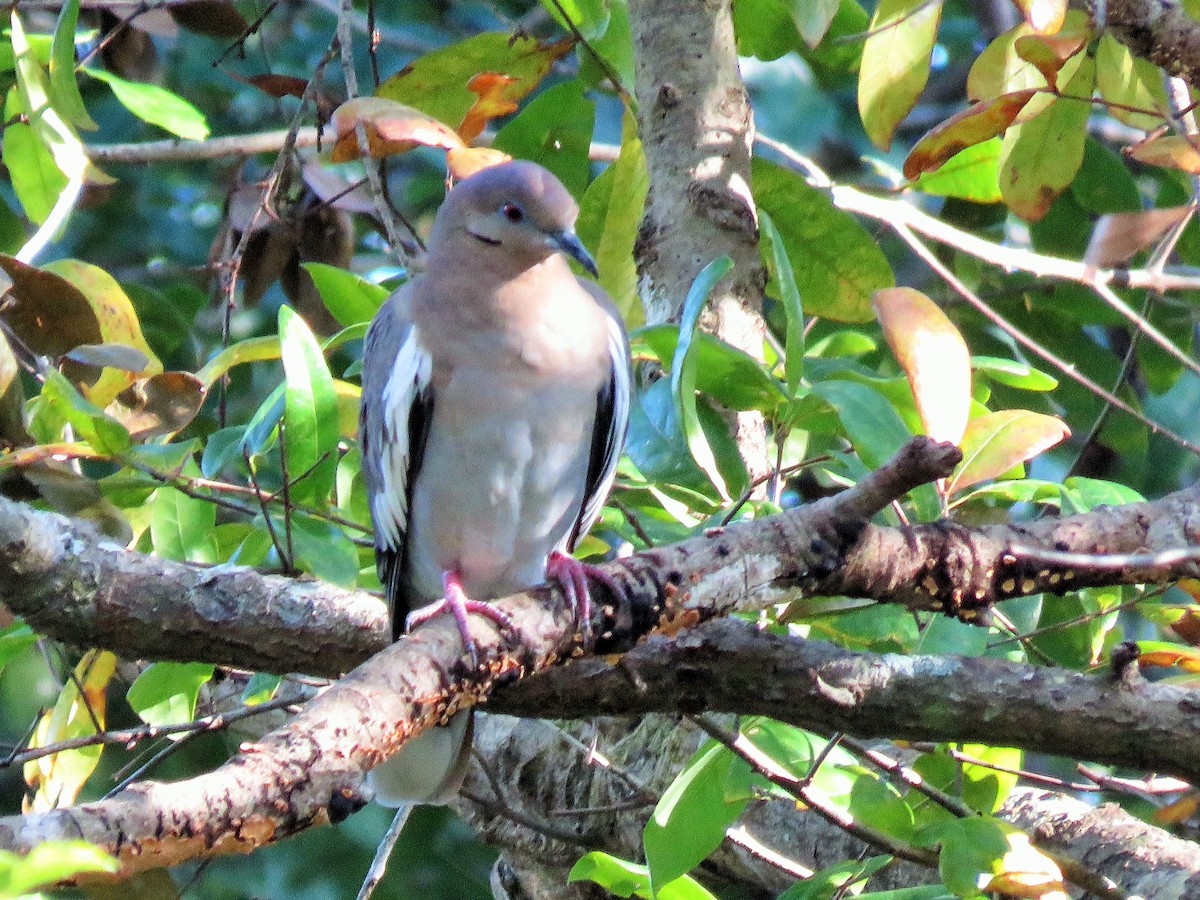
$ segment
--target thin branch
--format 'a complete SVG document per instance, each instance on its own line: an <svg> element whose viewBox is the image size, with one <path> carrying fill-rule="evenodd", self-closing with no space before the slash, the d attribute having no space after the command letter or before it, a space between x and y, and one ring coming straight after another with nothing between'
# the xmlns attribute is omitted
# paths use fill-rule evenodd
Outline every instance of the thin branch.
<svg viewBox="0 0 1200 900"><path fill-rule="evenodd" d="M901 842L889 835L855 819L848 811L836 806L804 780L798 779L742 735L732 733L718 726L707 716L695 717L696 724L715 740L748 763L760 774L807 806L823 818L858 839L892 856L927 867L937 869L938 857L936 852Z"/></svg>
<svg viewBox="0 0 1200 900"><path fill-rule="evenodd" d="M411 804L399 808L379 844L368 872L357 895L356 900L368 900L384 876L389 859L413 808Z"/></svg>

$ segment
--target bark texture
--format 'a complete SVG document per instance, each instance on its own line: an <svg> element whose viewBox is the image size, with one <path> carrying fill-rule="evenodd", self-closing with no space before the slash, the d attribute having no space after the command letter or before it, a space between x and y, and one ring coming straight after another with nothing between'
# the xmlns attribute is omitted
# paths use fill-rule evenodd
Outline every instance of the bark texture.
<svg viewBox="0 0 1200 900"><path fill-rule="evenodd" d="M635 253L648 322L677 318L693 279L706 264L723 255L733 260L734 270L714 288L702 325L707 331L761 359L763 344L762 298L767 278L759 253L757 215L750 188L750 157L754 131L751 105L739 72L730 0L646 0L631 4L630 14L635 53L635 91L638 104L638 128L646 156L650 187ZM760 413L750 412L735 416L737 443L753 478L766 473L768 464L764 422Z"/></svg>

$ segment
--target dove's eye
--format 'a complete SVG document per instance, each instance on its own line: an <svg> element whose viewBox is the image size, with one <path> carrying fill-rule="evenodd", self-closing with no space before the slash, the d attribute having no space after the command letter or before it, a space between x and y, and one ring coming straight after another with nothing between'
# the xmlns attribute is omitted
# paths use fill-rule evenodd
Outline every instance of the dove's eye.
<svg viewBox="0 0 1200 900"><path fill-rule="evenodd" d="M510 221L515 223L522 221L524 217L524 213L520 206L512 203L507 203L501 209L501 213Z"/></svg>

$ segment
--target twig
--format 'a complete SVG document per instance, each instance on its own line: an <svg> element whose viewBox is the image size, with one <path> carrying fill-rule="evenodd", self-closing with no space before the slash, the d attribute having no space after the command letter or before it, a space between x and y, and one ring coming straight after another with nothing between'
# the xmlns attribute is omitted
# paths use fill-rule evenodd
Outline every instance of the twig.
<svg viewBox="0 0 1200 900"><path fill-rule="evenodd" d="M384 876L389 859L413 808L413 804L407 804L399 808L379 844L370 867L355 900L368 900Z"/></svg>
<svg viewBox="0 0 1200 900"><path fill-rule="evenodd" d="M98 745L123 745L130 749L140 741L155 739L173 734L220 730L239 720L292 705L298 702L295 697L273 699L254 706L247 706L237 710L209 715L186 722L173 725L144 725L118 731L103 731L60 741L40 747L32 747L13 752L0 761L0 769L34 760L60 752Z"/></svg>
<svg viewBox="0 0 1200 900"><path fill-rule="evenodd" d="M709 736L743 759L771 782L804 803L820 816L854 837L891 855L930 868L938 868L938 856L935 852L901 842L883 832L855 820L850 813L833 805L821 794L789 772L742 735L736 735L722 728L706 716L697 716L694 720Z"/></svg>
<svg viewBox="0 0 1200 900"><path fill-rule="evenodd" d="M1119 270L1094 268L1081 261L1066 260L1019 248L1000 245L954 227L924 212L906 200L875 196L846 185L837 184L814 163L785 144L759 134L754 143L779 155L789 166L806 175L814 186L829 192L834 205L843 210L860 214L893 227L902 226L1008 271L1024 271L1036 276L1057 278L1089 286L1100 284L1151 289L1163 292L1171 290L1195 290L1200 288L1200 272L1193 269L1171 272L1142 269Z"/></svg>

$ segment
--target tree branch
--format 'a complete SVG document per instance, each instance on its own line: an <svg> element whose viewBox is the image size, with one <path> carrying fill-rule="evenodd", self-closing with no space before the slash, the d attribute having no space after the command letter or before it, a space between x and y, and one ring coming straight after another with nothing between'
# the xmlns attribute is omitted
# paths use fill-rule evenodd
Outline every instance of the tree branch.
<svg viewBox="0 0 1200 900"><path fill-rule="evenodd" d="M363 773L396 751L408 738L463 708L486 699L496 687L545 668L593 643L574 635L568 605L559 590L541 588L496 601L513 619L513 634L499 635L490 622L472 617L480 664L474 671L466 664L456 627L442 616L372 657L310 703L288 725L249 745L216 771L176 784L142 783L101 802L0 820L0 847L25 851L44 841L67 836L95 843L117 856L127 873L218 853L247 852L311 826L339 820L364 802L358 792ZM767 585L800 586L830 573L861 530L865 519L918 485L948 474L961 456L956 448L917 437L889 462L841 494L773 518L765 529L758 523L739 524L628 560L611 571L623 579L626 596L596 610L603 622L591 629L598 652L618 652L628 648L653 627L671 629L702 621L773 595ZM754 554L740 552L758 531L767 542ZM33 559L55 555L51 545Z"/></svg>
<svg viewBox="0 0 1200 900"><path fill-rule="evenodd" d="M1176 0L1108 0L1104 18L1100 25L1106 27L1134 53L1152 62L1170 74L1181 78L1194 88L1200 85L1200 26ZM1092 2L1093 14L1101 4Z"/></svg>
<svg viewBox="0 0 1200 900"><path fill-rule="evenodd" d="M584 710L596 715L708 711L761 715L824 733L834 729L864 738L981 743L1089 759L1200 780L1200 697L1178 686L1104 674L1092 675L986 657L907 656L848 651L827 642L765 632L743 619L721 619L668 639L653 635L613 664L594 657L506 689L489 704L489 709L519 716L572 717Z"/></svg>

